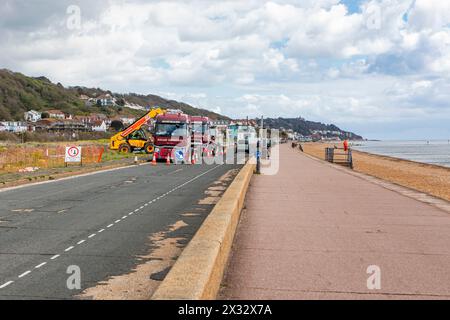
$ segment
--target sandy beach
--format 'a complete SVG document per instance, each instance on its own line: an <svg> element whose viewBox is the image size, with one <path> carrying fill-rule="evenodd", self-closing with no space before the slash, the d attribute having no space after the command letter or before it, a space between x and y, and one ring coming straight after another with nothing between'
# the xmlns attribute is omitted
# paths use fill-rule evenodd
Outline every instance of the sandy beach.
<svg viewBox="0 0 450 320"><path fill-rule="evenodd" d="M450 201L450 168L404 160L395 158L371 154L353 150L354 168L355 171L377 177L407 187ZM326 146L334 146L335 144L317 143L306 143L301 145L303 146L304 152L320 159L324 159L325 151ZM336 144L339 148L343 144Z"/></svg>

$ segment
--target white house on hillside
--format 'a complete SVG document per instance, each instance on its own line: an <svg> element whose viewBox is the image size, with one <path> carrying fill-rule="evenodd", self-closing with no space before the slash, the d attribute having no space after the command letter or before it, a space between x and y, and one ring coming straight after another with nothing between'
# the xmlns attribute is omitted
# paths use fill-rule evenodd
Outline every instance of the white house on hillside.
<svg viewBox="0 0 450 320"><path fill-rule="evenodd" d="M6 122L1 122L0 124L6 128L7 129L3 131L7 131L17 133L26 132L28 129L27 123L23 122L8 121Z"/></svg>
<svg viewBox="0 0 450 320"><path fill-rule="evenodd" d="M111 107L116 105L116 99L111 95L109 94L105 94L100 96L97 98L97 103L100 103L102 107L103 106L107 106Z"/></svg>
<svg viewBox="0 0 450 320"><path fill-rule="evenodd" d="M41 113L33 110L31 110L24 113L24 117L25 121L36 122L40 120L41 120Z"/></svg>
<svg viewBox="0 0 450 320"><path fill-rule="evenodd" d="M120 122L121 120L124 125L129 125L133 124L136 120L136 118L132 117L123 116L121 117L120 118Z"/></svg>
<svg viewBox="0 0 450 320"><path fill-rule="evenodd" d="M92 125L92 131L97 132L106 132L107 130L107 126L105 122L106 121L101 120L99 121L95 121Z"/></svg>
<svg viewBox="0 0 450 320"><path fill-rule="evenodd" d="M65 119L66 117L64 113L65 112L63 112L59 110L48 110L47 112L50 118L59 119Z"/></svg>

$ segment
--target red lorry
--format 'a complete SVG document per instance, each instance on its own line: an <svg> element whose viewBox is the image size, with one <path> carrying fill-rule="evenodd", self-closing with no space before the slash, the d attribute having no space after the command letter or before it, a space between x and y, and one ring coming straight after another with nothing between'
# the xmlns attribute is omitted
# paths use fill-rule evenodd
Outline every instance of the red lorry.
<svg viewBox="0 0 450 320"><path fill-rule="evenodd" d="M208 152L208 148L210 148L211 139L210 132L210 122L208 117L196 116L192 116L191 118L192 136L191 140L192 146L198 152L202 154L206 154Z"/></svg>
<svg viewBox="0 0 450 320"><path fill-rule="evenodd" d="M186 163L189 159L191 151L191 138L190 117L179 110L168 110L165 114L157 116L156 119L154 138L155 154L157 160L166 160L169 156L171 161L176 162Z"/></svg>

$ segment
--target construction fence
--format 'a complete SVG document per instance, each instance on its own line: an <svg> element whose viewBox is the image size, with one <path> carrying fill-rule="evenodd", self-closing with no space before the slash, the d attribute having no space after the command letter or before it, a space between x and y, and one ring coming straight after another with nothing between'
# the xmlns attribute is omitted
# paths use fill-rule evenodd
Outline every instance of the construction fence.
<svg viewBox="0 0 450 320"><path fill-rule="evenodd" d="M61 145L57 145L55 146L0 146L0 173L9 173L40 169L63 167L65 166L65 146ZM102 161L102 157L105 147L100 145L82 145L82 164L88 164L97 163Z"/></svg>

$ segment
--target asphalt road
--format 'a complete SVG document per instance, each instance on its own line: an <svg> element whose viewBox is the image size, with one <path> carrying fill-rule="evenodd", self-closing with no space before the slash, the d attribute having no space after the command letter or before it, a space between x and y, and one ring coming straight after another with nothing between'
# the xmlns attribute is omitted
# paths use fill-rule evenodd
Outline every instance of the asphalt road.
<svg viewBox="0 0 450 320"><path fill-rule="evenodd" d="M72 299L86 288L90 288L111 277L128 273L139 263L139 257L150 252L149 235L168 230L168 226L175 224L185 212L191 212L199 206L199 201L205 197L205 190L228 171L239 167L232 165L221 165L167 166L160 164L154 167L147 164L122 169L10 190L0 192L0 299ZM213 205L207 202L203 205L204 215L183 218L187 225L169 236L184 236L186 244L201 224ZM77 265L81 271L81 290L71 290L67 288L68 266Z"/></svg>

